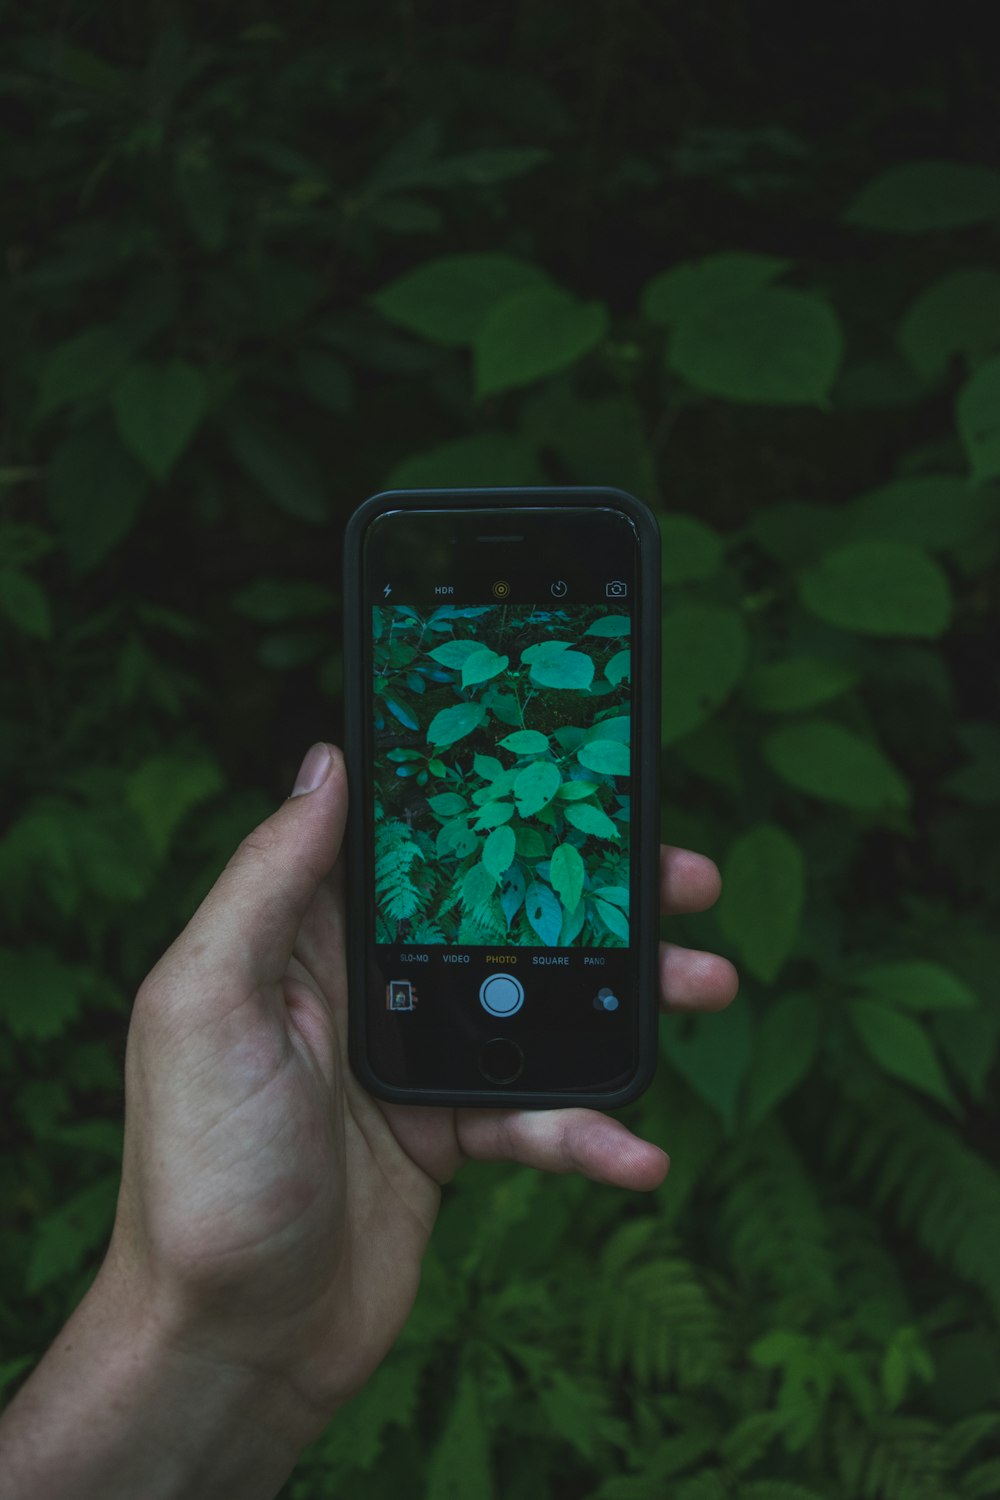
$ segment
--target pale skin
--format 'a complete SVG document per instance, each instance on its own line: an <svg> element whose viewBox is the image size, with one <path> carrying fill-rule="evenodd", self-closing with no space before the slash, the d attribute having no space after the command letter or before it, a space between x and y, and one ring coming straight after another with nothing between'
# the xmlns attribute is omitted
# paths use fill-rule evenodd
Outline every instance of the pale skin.
<svg viewBox="0 0 1000 1500"><path fill-rule="evenodd" d="M108 1252L90 1291L0 1420L0 1500L174 1500L270 1500L290 1473L299 1452L364 1384L392 1346L412 1307L443 1186L468 1159L516 1162L546 1172L578 1172L597 1183L645 1193L661 1187L670 1165L666 1153L599 1110L429 1109L374 1100L356 1081L347 1063L343 836L348 784L340 750L330 747L325 778L312 790L291 797L244 840L190 922L145 979L136 997L127 1044L124 1160L117 1212ZM722 956L660 943L661 1005L676 1011L721 1010L738 992L738 973ZM690 850L661 845L661 907L666 914L702 911L716 902L722 882L713 861Z"/></svg>

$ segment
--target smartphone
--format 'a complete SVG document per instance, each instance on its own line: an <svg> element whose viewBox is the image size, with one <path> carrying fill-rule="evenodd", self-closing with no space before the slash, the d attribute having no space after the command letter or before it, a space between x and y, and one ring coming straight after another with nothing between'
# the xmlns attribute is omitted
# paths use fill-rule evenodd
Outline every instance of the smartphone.
<svg viewBox="0 0 1000 1500"><path fill-rule="evenodd" d="M655 1068L658 1006L659 881L660 563L657 521L643 502L615 488L389 490L366 500L350 519L345 536L344 607L345 750L349 777L348 874L349 1055L357 1079L379 1098L415 1104L498 1107L622 1106L647 1088Z"/></svg>

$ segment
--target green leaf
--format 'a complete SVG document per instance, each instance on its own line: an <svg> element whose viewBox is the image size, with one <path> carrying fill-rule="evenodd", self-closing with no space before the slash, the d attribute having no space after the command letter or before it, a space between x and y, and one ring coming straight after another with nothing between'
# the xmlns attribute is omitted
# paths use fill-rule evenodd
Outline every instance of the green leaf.
<svg viewBox="0 0 1000 1500"><path fill-rule="evenodd" d="M612 685L617 686L624 680L630 680L631 672L631 651L627 649L617 653L609 659L605 667L605 676Z"/></svg>
<svg viewBox="0 0 1000 1500"><path fill-rule="evenodd" d="M520 730L509 734L498 742L500 746L517 755L532 755L549 749L549 736L534 730Z"/></svg>
<svg viewBox="0 0 1000 1500"><path fill-rule="evenodd" d="M479 841L474 832L467 825L466 816L460 816L442 825L435 842L435 852L439 859L451 856L459 860L463 859L479 847Z"/></svg>
<svg viewBox="0 0 1000 1500"><path fill-rule="evenodd" d="M547 277L536 265L503 254L456 254L437 258L402 274L373 296L372 301L383 316L423 338L447 346L469 345L475 340L492 307L522 289L547 285Z"/></svg>
<svg viewBox="0 0 1000 1500"><path fill-rule="evenodd" d="M566 821L584 833L606 839L620 840L621 831L618 825L599 808L585 803L571 803L565 810Z"/></svg>
<svg viewBox="0 0 1000 1500"><path fill-rule="evenodd" d="M178 150L175 161L175 178L178 196L188 225L195 239L204 251L214 253L222 249L226 240L229 218L225 183L208 154L201 147Z"/></svg>
<svg viewBox="0 0 1000 1500"><path fill-rule="evenodd" d="M577 752L577 758L584 767L599 774L620 775L627 776L630 772L630 751L628 746L617 740L607 739L595 739L586 742L580 746Z"/></svg>
<svg viewBox="0 0 1000 1500"><path fill-rule="evenodd" d="M513 786L521 767L515 766L507 770L501 771L495 776L490 779L488 784L477 788L472 794L472 799L475 804L481 806L507 796Z"/></svg>
<svg viewBox="0 0 1000 1500"><path fill-rule="evenodd" d="M860 541L838 548L800 576L799 589L802 602L820 618L841 628L877 635L937 637L947 629L951 619L951 596L948 578L938 564L918 547L899 541Z"/></svg>
<svg viewBox="0 0 1000 1500"><path fill-rule="evenodd" d="M567 650L574 644L570 641L551 639L546 639L523 649L521 655L521 661L527 665L546 658L556 656Z"/></svg>
<svg viewBox="0 0 1000 1500"><path fill-rule="evenodd" d="M336 595L331 589L305 579L259 578L232 596L230 602L235 611L259 622L270 624L280 624L290 620L329 615L336 605Z"/></svg>
<svg viewBox="0 0 1000 1500"><path fill-rule="evenodd" d="M650 495L656 488L655 468L650 450L645 417L634 396L620 392L591 398L577 393L571 375L548 382L532 393L521 407L521 428L537 447L556 455L571 476L588 485L610 485L640 496Z"/></svg>
<svg viewBox="0 0 1000 1500"><path fill-rule="evenodd" d="M596 913L609 931L623 942L627 944L629 940L629 924L628 919L618 906L595 896L593 902Z"/></svg>
<svg viewBox="0 0 1000 1500"><path fill-rule="evenodd" d="M472 687L493 678L506 669L509 663L509 657L500 655L488 648L481 647L468 656L462 667L462 688Z"/></svg>
<svg viewBox="0 0 1000 1500"><path fill-rule="evenodd" d="M597 302L582 303L565 291L555 287L541 286L519 291L495 304L479 328L474 347L474 373L476 394L480 397L529 383L574 364L601 342L607 332L608 314L605 304Z"/></svg>
<svg viewBox="0 0 1000 1500"><path fill-rule="evenodd" d="M124 779L124 800L138 815L153 846L157 859L163 860L178 827L192 808L212 799L225 785L225 779L216 759L205 751L191 752L185 751L163 751L148 757Z"/></svg>
<svg viewBox="0 0 1000 1500"><path fill-rule="evenodd" d="M514 860L516 843L514 831L509 826L497 826L488 836L484 843L481 859L483 866L498 880L503 876Z"/></svg>
<svg viewBox="0 0 1000 1500"><path fill-rule="evenodd" d="M515 809L513 802L499 801L489 801L482 804L474 825L477 832L492 828L507 822L513 817Z"/></svg>
<svg viewBox="0 0 1000 1500"><path fill-rule="evenodd" d="M824 402L836 376L842 355L842 336L836 315L824 301L800 292L767 287L706 313L684 315L671 338L668 351L670 367L697 389L734 400L758 403L811 404Z"/></svg>
<svg viewBox="0 0 1000 1500"><path fill-rule="evenodd" d="M749 1007L737 1001L719 1013L683 1017L675 1015L667 1016L662 1024L661 1047L664 1054L689 1083L702 1100L721 1116L728 1136L733 1136L737 1122L737 1105L743 1080L750 1066L753 1052L753 1033Z"/></svg>
<svg viewBox="0 0 1000 1500"><path fill-rule="evenodd" d="M973 804L985 806L1000 804L1000 726L970 721L956 727L955 735L971 758L939 783L940 789L955 797Z"/></svg>
<svg viewBox="0 0 1000 1500"><path fill-rule="evenodd" d="M965 477L951 474L927 474L896 480L859 495L847 508L844 541L878 538L934 549L949 548L972 539L997 523L998 503L996 495L987 490L975 488Z"/></svg>
<svg viewBox="0 0 1000 1500"><path fill-rule="evenodd" d="M761 747L764 759L781 778L798 789L831 803L869 811L909 807L910 795L908 784L876 744L835 721L816 719L788 725L772 731L764 737Z"/></svg>
<svg viewBox="0 0 1000 1500"><path fill-rule="evenodd" d="M865 999L849 1002L849 1012L853 1023L867 1051L883 1070L938 1100L958 1114L959 1107L925 1031L918 1021L879 1001Z"/></svg>
<svg viewBox="0 0 1000 1500"><path fill-rule="evenodd" d="M29 567L50 554L57 545L53 537L39 526L10 521L0 521L0 558L6 566L19 567ZM2 483L3 470L0 470L0 483ZM37 471L32 471L32 477L37 477Z"/></svg>
<svg viewBox="0 0 1000 1500"><path fill-rule="evenodd" d="M234 459L247 476L285 513L305 521L324 522L329 516L329 485L311 458L285 434L254 415L233 411L226 416L223 424L229 449Z"/></svg>
<svg viewBox="0 0 1000 1500"><path fill-rule="evenodd" d="M545 841L537 828L526 826L520 826L515 831L517 854L524 859L541 859L547 852Z"/></svg>
<svg viewBox="0 0 1000 1500"><path fill-rule="evenodd" d="M885 1349L881 1367L881 1385L888 1406L892 1410L898 1407L903 1400L912 1374L917 1374L926 1381L932 1381L935 1367L922 1343L918 1329L912 1325L906 1325L895 1330Z"/></svg>
<svg viewBox="0 0 1000 1500"><path fill-rule="evenodd" d="M430 449L404 457L389 472L384 483L385 489L486 486L530 486L542 484L544 477L539 467L534 445L519 435L496 431L485 431L467 435Z"/></svg>
<svg viewBox="0 0 1000 1500"><path fill-rule="evenodd" d="M954 355L962 355L968 362L977 363L986 355L1000 348L1000 273L991 268L967 268L951 273L934 282L909 307L899 327L897 338L900 349L916 371L926 379L946 375Z"/></svg>
<svg viewBox="0 0 1000 1500"><path fill-rule="evenodd" d="M419 730L419 722L413 712L402 704L396 699L387 695L384 699L385 705L389 712L408 729L415 731ZM296 653L287 664L298 665L299 659ZM271 664L286 665L284 660L277 662L272 655L269 659ZM311 652L304 655L302 659L306 660L310 659Z"/></svg>
<svg viewBox="0 0 1000 1500"><path fill-rule="evenodd" d="M914 233L961 228L1000 220L1000 175L991 169L960 162L928 160L890 168L871 179L850 202L844 213L845 221L866 227L903 233Z"/></svg>
<svg viewBox="0 0 1000 1500"><path fill-rule="evenodd" d="M627 912L630 904L629 892L626 886L600 886L593 889L591 894L606 902L610 902Z"/></svg>
<svg viewBox="0 0 1000 1500"><path fill-rule="evenodd" d="M56 346L42 364L39 376L38 416L44 418L65 405L99 395L106 391L122 372L129 355L129 347L120 330L112 325L96 325L81 332Z"/></svg>
<svg viewBox="0 0 1000 1500"><path fill-rule="evenodd" d="M745 529L753 541L773 558L791 568L796 568L816 560L843 540L846 527L845 508L811 503L787 502L781 504L762 507L751 518Z"/></svg>
<svg viewBox="0 0 1000 1500"><path fill-rule="evenodd" d="M427 1481L423 1491L423 1500L468 1500L472 1495L477 1500L493 1500L493 1475L490 1463L490 1431L483 1414L483 1402L477 1380L466 1366L460 1375L456 1393L451 1403L444 1407L444 1426L427 1459Z"/></svg>
<svg viewBox="0 0 1000 1500"><path fill-rule="evenodd" d="M460 670L464 667L467 660L482 649L481 641L473 639L450 640L433 649L428 653L433 660L448 668Z"/></svg>
<svg viewBox="0 0 1000 1500"><path fill-rule="evenodd" d="M41 639L50 639L52 634L52 621L48 598L45 592L35 579L17 569L0 566L0 612L23 633Z"/></svg>
<svg viewBox="0 0 1000 1500"><path fill-rule="evenodd" d="M444 792L428 798L428 805L435 814L442 818L451 818L466 811L467 806L465 798L456 792Z"/></svg>
<svg viewBox="0 0 1000 1500"><path fill-rule="evenodd" d="M439 231L443 226L443 218L439 211L431 204L419 199L400 196L385 198L374 202L367 210L368 218L382 227L399 234L432 233Z"/></svg>
<svg viewBox="0 0 1000 1500"><path fill-rule="evenodd" d="M207 387L201 371L183 360L173 360L162 364L134 363L120 379L112 391L112 407L118 431L123 442L156 481L164 482L194 437L207 409Z"/></svg>
<svg viewBox="0 0 1000 1500"><path fill-rule="evenodd" d="M550 652L537 654L531 662L529 674L532 682L541 687L585 690L589 688L595 674L594 660L587 654L572 650L554 649ZM553 647L563 644L552 642Z"/></svg>
<svg viewBox="0 0 1000 1500"><path fill-rule="evenodd" d="M561 843L556 848L551 856L550 867L550 878L552 886L558 895L567 914L574 912L580 900L584 879L584 864L578 849L573 844Z"/></svg>
<svg viewBox="0 0 1000 1500"><path fill-rule="evenodd" d="M80 1014L82 988L78 971L58 960L54 954L37 945L19 950L0 948L0 1013L5 1031L17 1038L43 1042L62 1034Z"/></svg>
<svg viewBox="0 0 1000 1500"><path fill-rule="evenodd" d="M760 980L771 984L785 964L797 937L805 885L805 864L799 844L781 827L763 822L737 839L727 850L722 873L722 897L717 910L721 930L738 948L746 967Z"/></svg>
<svg viewBox="0 0 1000 1500"><path fill-rule="evenodd" d="M728 1429L719 1444L719 1453L737 1474L741 1474L758 1463L784 1426L784 1419L780 1411L755 1411L739 1420L736 1424Z"/></svg>
<svg viewBox="0 0 1000 1500"><path fill-rule="evenodd" d="M86 1258L110 1235L118 1192L119 1174L115 1171L82 1188L38 1221L29 1256L25 1279L25 1289L31 1296L79 1269Z"/></svg>
<svg viewBox="0 0 1000 1500"><path fill-rule="evenodd" d="M958 393L956 400L956 417L960 438L971 468L973 482L977 484L1000 475L1000 358L995 358L980 365Z"/></svg>
<svg viewBox="0 0 1000 1500"><path fill-rule="evenodd" d="M179 162L176 177L178 198L182 206L184 218L194 238L203 249L213 255L225 247L230 223L229 203L225 180L210 162L204 161L196 165ZM289 197L293 199L294 189L289 189Z"/></svg>
<svg viewBox="0 0 1000 1500"><path fill-rule="evenodd" d="M329 354L315 350L305 349L296 353L295 360L296 376L301 387L318 406L341 415L349 413L353 403L353 386L350 371L343 361Z"/></svg>
<svg viewBox="0 0 1000 1500"><path fill-rule="evenodd" d="M556 795L563 800L575 801L590 797L598 788L598 783L580 779L563 782Z"/></svg>
<svg viewBox="0 0 1000 1500"><path fill-rule="evenodd" d="M461 900L464 907L473 911L484 906L494 894L496 885L496 878L482 862L472 865L463 877L461 887Z"/></svg>
<svg viewBox="0 0 1000 1500"><path fill-rule="evenodd" d="M235 277L235 289L240 299L239 320L241 335L268 338L288 331L307 320L306 333L312 335L315 321L310 316L327 291L327 280L320 272L288 259L265 254L259 245L255 252L229 265L228 276Z"/></svg>
<svg viewBox="0 0 1000 1500"><path fill-rule="evenodd" d="M583 634L601 637L619 637L629 635L631 631L631 621L628 615L606 615L595 620L586 630Z"/></svg>
<svg viewBox="0 0 1000 1500"><path fill-rule="evenodd" d="M815 995L808 993L783 995L768 1007L757 1030L753 1061L746 1078L744 1115L747 1126L753 1128L767 1118L810 1072L818 1050L820 1037L820 1007Z"/></svg>
<svg viewBox="0 0 1000 1500"><path fill-rule="evenodd" d="M712 312L738 298L760 290L791 268L792 261L754 253L724 252L697 261L680 263L659 274L646 284L641 295L641 310L655 324L672 325L695 313Z"/></svg>
<svg viewBox="0 0 1000 1500"><path fill-rule="evenodd" d="M702 521L686 515L673 515L660 518L662 566L662 580L665 585L704 580L717 574L723 562L723 544L718 534Z"/></svg>
<svg viewBox="0 0 1000 1500"><path fill-rule="evenodd" d="M825 1496L811 1487L807 1487L792 1481L777 1479L763 1479L744 1484L739 1490L740 1500L825 1500ZM804 1402L798 1389L788 1402L788 1406L796 1411L796 1420L790 1424L787 1411L778 1413L779 1429L785 1431L786 1441L797 1426L808 1426L808 1432L792 1451L798 1451L815 1429L810 1408L814 1400L810 1395ZM770 1416L774 1414L761 1413Z"/></svg>
<svg viewBox="0 0 1000 1500"><path fill-rule="evenodd" d="M341 1474L359 1470L369 1473L401 1434L392 1428L407 1430L417 1419L416 1412L425 1375L427 1353L424 1348L405 1349L398 1344L351 1400L351 1424L331 1424L323 1434L321 1448L324 1483L338 1484ZM304 1492L291 1488L285 1500L304 1500Z"/></svg>
<svg viewBox="0 0 1000 1500"><path fill-rule="evenodd" d="M572 1376L555 1367L550 1370L549 1382L536 1389L541 1414L546 1426L572 1447L588 1465L596 1467L602 1442L606 1440L609 1416L607 1390L591 1378L586 1385Z"/></svg>
<svg viewBox="0 0 1000 1500"><path fill-rule="evenodd" d="M748 655L747 633L742 617L736 610L725 606L693 604L678 607L664 615L662 626L662 682L663 726L660 739L665 745L679 739L710 718L730 694L742 676Z"/></svg>
<svg viewBox="0 0 1000 1500"><path fill-rule="evenodd" d="M562 924L562 909L559 901L549 886L539 881L533 881L528 884L525 894L525 914L530 925L545 946L557 946Z"/></svg>
<svg viewBox="0 0 1000 1500"><path fill-rule="evenodd" d="M950 1011L975 1009L979 1003L977 995L957 975L940 963L928 960L887 961L869 966L852 976L851 984L870 992L875 999L916 1011Z"/></svg>
<svg viewBox="0 0 1000 1500"><path fill-rule="evenodd" d="M143 469L123 447L108 419L74 428L59 442L50 459L47 478L47 504L75 571L80 574L94 567L133 527L149 491L149 481Z"/></svg>
<svg viewBox="0 0 1000 1500"><path fill-rule="evenodd" d="M760 666L750 674L743 687L748 703L758 711L777 713L797 712L815 707L843 694L856 684L858 677L854 670L834 660L808 656L802 656Z"/></svg>
<svg viewBox="0 0 1000 1500"><path fill-rule="evenodd" d="M486 719L486 710L481 703L462 703L452 707L441 710L433 717L427 732L428 742L442 748L457 742L479 727Z"/></svg>
<svg viewBox="0 0 1000 1500"><path fill-rule="evenodd" d="M631 737L631 720L629 714L619 712L609 717L601 719L585 732L586 741L603 740L612 740L626 745L630 743Z"/></svg>
<svg viewBox="0 0 1000 1500"><path fill-rule="evenodd" d="M480 187L493 185L521 175L550 160L551 153L543 148L529 147L502 147L498 148L482 148L443 159L422 170L419 181L432 186L449 186L467 184Z"/></svg>
<svg viewBox="0 0 1000 1500"><path fill-rule="evenodd" d="M513 782L513 793L519 814L526 818L536 813L552 799L561 782L560 770L551 761L536 761L521 770Z"/></svg>
<svg viewBox="0 0 1000 1500"><path fill-rule="evenodd" d="M492 782L499 776L503 774L503 765L497 758L480 754L475 754L473 762L475 774L487 781Z"/></svg>

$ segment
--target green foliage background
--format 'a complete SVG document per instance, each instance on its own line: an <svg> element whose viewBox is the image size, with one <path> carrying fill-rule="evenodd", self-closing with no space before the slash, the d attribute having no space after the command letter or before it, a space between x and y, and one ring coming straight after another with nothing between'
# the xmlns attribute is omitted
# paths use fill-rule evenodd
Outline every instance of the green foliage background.
<svg viewBox="0 0 1000 1500"><path fill-rule="evenodd" d="M310 739L342 735L337 572L345 516L386 484L611 481L660 510L665 588L662 837L716 857L726 880L718 909L664 924L672 941L731 953L743 976L739 1001L722 1015L664 1019L657 1084L624 1117L673 1153L667 1185L649 1198L495 1166L467 1169L447 1191L414 1318L378 1374L299 1464L287 1500L334 1494L623 1499L984 1498L1000 1494L1000 1176L996 1123L1000 858L997 616L1000 543L1000 177L984 154L995 123L988 48L968 27L871 26L870 8L586 4L138 6L41 3L4 12L0 72L5 226L0 550L2 836L0 1378L12 1390L89 1283L108 1233L119 1164L123 1044L131 996L244 834L284 796Z"/></svg>

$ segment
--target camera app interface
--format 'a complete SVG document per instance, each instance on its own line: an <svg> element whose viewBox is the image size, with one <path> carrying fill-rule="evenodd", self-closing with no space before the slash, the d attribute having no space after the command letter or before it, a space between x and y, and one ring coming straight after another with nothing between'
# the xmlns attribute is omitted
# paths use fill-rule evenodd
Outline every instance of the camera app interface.
<svg viewBox="0 0 1000 1500"><path fill-rule="evenodd" d="M633 563L628 542L593 548L564 555L573 533L562 530L559 544L530 546L531 538L470 551L427 548L416 580L412 562L372 569L371 580L371 746L372 945L384 981L385 1009L416 1016L449 995L472 1000L477 1014L523 1021L544 1002L547 1016L618 1018L630 992Z"/></svg>

